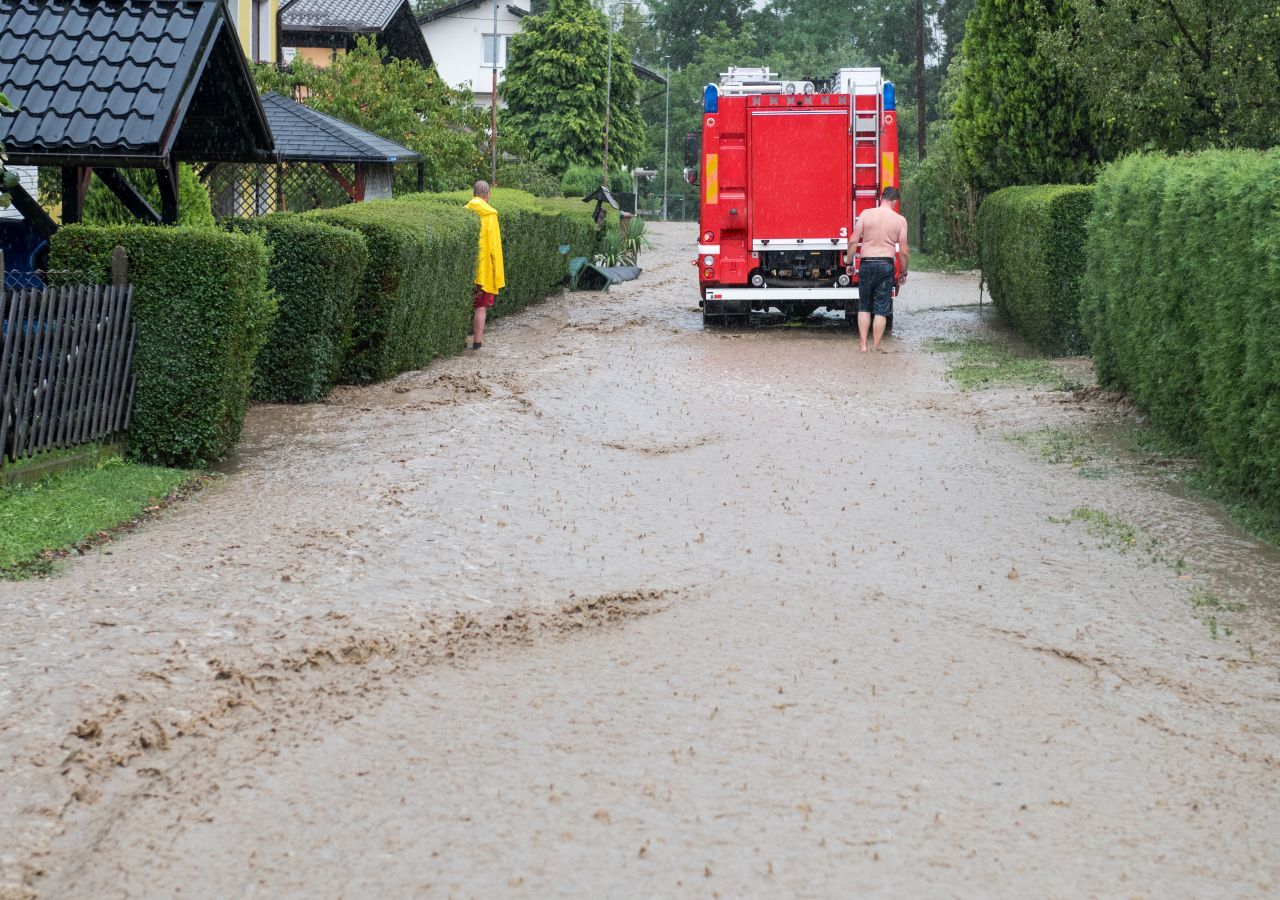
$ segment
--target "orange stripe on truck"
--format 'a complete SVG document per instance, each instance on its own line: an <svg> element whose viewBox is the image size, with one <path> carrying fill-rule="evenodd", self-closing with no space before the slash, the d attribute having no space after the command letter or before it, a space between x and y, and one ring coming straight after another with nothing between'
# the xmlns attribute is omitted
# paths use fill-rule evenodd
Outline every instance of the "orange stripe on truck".
<svg viewBox="0 0 1280 900"><path fill-rule="evenodd" d="M704 176L705 190L705 204L717 204L719 196L718 169L718 153L707 153Z"/></svg>

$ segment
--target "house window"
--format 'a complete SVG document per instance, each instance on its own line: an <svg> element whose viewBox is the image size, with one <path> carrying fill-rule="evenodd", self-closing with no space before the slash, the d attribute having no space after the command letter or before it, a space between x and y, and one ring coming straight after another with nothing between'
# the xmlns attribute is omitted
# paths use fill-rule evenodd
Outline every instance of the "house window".
<svg viewBox="0 0 1280 900"><path fill-rule="evenodd" d="M273 61L274 53L269 45L270 25L270 0L252 0L250 22L250 42L251 54L254 61L261 62Z"/></svg>
<svg viewBox="0 0 1280 900"><path fill-rule="evenodd" d="M508 35L498 35L496 43L494 34L482 34L483 56L483 66L488 67L495 67L495 45L498 51L497 68L506 66Z"/></svg>

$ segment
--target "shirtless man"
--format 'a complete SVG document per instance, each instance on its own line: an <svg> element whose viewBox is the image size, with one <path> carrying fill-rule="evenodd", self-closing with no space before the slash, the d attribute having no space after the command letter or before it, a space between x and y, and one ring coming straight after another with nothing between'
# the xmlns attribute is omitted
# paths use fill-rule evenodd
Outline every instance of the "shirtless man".
<svg viewBox="0 0 1280 900"><path fill-rule="evenodd" d="M909 251L908 244L908 225L906 219L894 210L893 205L901 197L897 188L887 186L881 190L879 206L866 211L856 220L850 246L855 248L861 240L859 279L858 322L862 352L868 352L867 340L869 330L873 330L874 349L878 351L892 307L896 254L901 253L900 281L905 282L908 272Z"/></svg>

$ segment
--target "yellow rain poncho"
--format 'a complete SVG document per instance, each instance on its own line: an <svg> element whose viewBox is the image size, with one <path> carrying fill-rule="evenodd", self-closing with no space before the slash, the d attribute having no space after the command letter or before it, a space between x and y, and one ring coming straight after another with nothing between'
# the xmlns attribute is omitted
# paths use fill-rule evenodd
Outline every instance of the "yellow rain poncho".
<svg viewBox="0 0 1280 900"><path fill-rule="evenodd" d="M480 216L481 227L480 231L475 281L483 291L496 295L505 285L505 277L501 237L497 211L486 201L479 197L473 197L465 207Z"/></svg>

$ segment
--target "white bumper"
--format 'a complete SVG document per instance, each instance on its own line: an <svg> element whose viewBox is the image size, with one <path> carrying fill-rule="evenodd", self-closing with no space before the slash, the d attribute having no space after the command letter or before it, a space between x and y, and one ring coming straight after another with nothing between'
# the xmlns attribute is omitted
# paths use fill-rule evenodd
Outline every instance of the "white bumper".
<svg viewBox="0 0 1280 900"><path fill-rule="evenodd" d="M784 288L772 287L760 288L742 287L705 289L704 299L712 301L774 301L793 300L821 302L825 301L840 302L859 299L858 287L851 287L805 288Z"/></svg>

